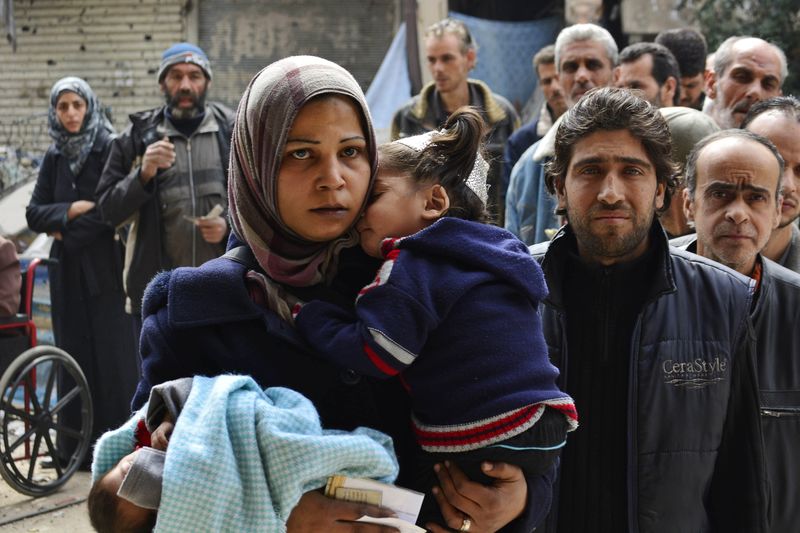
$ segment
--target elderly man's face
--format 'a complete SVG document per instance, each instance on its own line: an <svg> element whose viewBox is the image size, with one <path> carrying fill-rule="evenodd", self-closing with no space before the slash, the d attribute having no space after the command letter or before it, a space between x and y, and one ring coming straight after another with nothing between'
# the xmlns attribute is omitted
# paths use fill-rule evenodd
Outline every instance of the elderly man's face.
<svg viewBox="0 0 800 533"><path fill-rule="evenodd" d="M601 42L588 40L572 42L564 46L559 57L559 79L569 106L573 105L589 90L596 87L602 87L611 85L613 68L605 47Z"/></svg>
<svg viewBox="0 0 800 533"><path fill-rule="evenodd" d="M733 61L718 80L713 70L709 75L706 92L714 101L712 115L722 129L739 127L750 107L755 103L781 94L781 71L779 55L771 45L759 39L750 38L735 42L733 48Z"/></svg>
<svg viewBox="0 0 800 533"><path fill-rule="evenodd" d="M713 142L702 149L697 161L695 198L690 197L687 190L684 194L684 206L688 220L694 220L697 236L697 253L749 276L753 271L756 255L766 244L780 217L780 206L776 198L779 176L779 163L770 150L756 141L729 137Z"/></svg>
<svg viewBox="0 0 800 533"><path fill-rule="evenodd" d="M783 114L774 112L764 112L747 125L748 130L761 135L767 138L774 143L785 162L785 169L781 181L781 189L783 198L781 216L779 227L783 228L795 221L800 215L800 122L795 118L790 118Z"/></svg>
<svg viewBox="0 0 800 533"><path fill-rule="evenodd" d="M207 88L210 83L202 69L198 66L190 63L179 63L169 69L161 83L161 88L171 112L177 119L190 118L194 116L205 106L205 97Z"/></svg>
<svg viewBox="0 0 800 533"><path fill-rule="evenodd" d="M649 243L648 235L657 209L663 206L665 189L664 184L658 184L654 167L641 141L627 130L601 131L588 135L575 143L565 179L557 191L559 207L566 209L569 222L577 238L579 253L584 259L607 265L631 260L643 254Z"/></svg>
<svg viewBox="0 0 800 533"><path fill-rule="evenodd" d="M653 58L651 54L644 54L635 60L620 64L615 70L615 86L641 92L640 96L656 107L672 106L674 97L676 80L670 77L660 86L652 74L653 64Z"/></svg>

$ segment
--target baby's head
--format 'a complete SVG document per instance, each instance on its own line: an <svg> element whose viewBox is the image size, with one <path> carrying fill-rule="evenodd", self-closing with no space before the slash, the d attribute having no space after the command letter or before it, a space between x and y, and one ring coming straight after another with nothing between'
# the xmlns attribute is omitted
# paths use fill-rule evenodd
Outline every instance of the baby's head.
<svg viewBox="0 0 800 533"><path fill-rule="evenodd" d="M423 229L444 215L479 222L488 222L486 177L489 167L480 152L486 126L479 112L470 107L462 107L450 116L442 130L383 144L378 148L379 158L377 178L367 210L357 226L361 236L361 247L371 256L381 258L381 244L384 238L408 236Z"/></svg>
<svg viewBox="0 0 800 533"><path fill-rule="evenodd" d="M88 507L91 524L99 533L128 533L151 532L155 526L157 514L156 510L140 507L121 497L117 493L131 466L137 454L141 452L141 448L126 456L113 468L100 479L93 484L88 497Z"/></svg>

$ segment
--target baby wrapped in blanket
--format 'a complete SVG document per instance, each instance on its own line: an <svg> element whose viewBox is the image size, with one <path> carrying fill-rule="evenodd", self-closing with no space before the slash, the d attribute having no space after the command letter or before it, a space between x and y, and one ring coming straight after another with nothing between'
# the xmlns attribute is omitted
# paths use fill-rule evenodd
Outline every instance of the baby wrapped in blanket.
<svg viewBox="0 0 800 533"><path fill-rule="evenodd" d="M382 433L366 428L358 428L351 432L322 429L317 413L310 401L295 391L278 387L262 390L251 377L227 375L211 378L199 376L166 383L153 388L149 402L121 427L102 436L96 444L92 468L93 487L89 499L90 518L98 531L141 530L164 532L207 531L285 531L289 514L305 492L324 486L329 475L335 474L372 478L389 483L395 479L398 469L391 439ZM152 448L151 444L164 448L168 439L169 445L166 452Z"/></svg>

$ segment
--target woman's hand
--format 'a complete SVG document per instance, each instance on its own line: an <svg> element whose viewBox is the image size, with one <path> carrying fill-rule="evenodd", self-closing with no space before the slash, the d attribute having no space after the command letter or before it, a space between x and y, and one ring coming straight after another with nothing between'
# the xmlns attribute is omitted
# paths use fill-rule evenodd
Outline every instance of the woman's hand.
<svg viewBox="0 0 800 533"><path fill-rule="evenodd" d="M395 515L389 509L366 504L347 502L328 498L318 491L311 491L304 494L292 511L287 522L287 533L316 533L320 532L341 533L397 533L396 529L391 527L372 524L352 522L365 515L376 517L389 517Z"/></svg>
<svg viewBox="0 0 800 533"><path fill-rule="evenodd" d="M469 480L457 466L447 461L443 465L436 465L435 469L441 486L434 489L434 493L446 523L451 530L459 531L467 517L470 522L469 533L492 533L505 526L523 513L527 500L527 483L520 467L503 463L483 462L482 471L495 480L491 485L486 485ZM426 527L435 533L445 533L449 530L438 525L428 523Z"/></svg>
<svg viewBox="0 0 800 533"><path fill-rule="evenodd" d="M67 215L67 219L70 221L82 215L91 210L95 207L95 202L84 200L79 200L72 203L68 209Z"/></svg>

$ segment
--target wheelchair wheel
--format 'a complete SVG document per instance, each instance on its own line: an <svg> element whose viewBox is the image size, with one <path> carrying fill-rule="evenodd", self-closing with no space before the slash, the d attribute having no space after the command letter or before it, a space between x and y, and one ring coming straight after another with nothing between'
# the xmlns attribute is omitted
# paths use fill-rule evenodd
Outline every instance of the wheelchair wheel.
<svg viewBox="0 0 800 533"><path fill-rule="evenodd" d="M0 379L0 417L0 474L16 491L34 497L50 494L63 485L82 464L90 445L93 409L89 388L84 375L76 361L64 351L52 346L39 346L27 350L13 360Z"/></svg>

